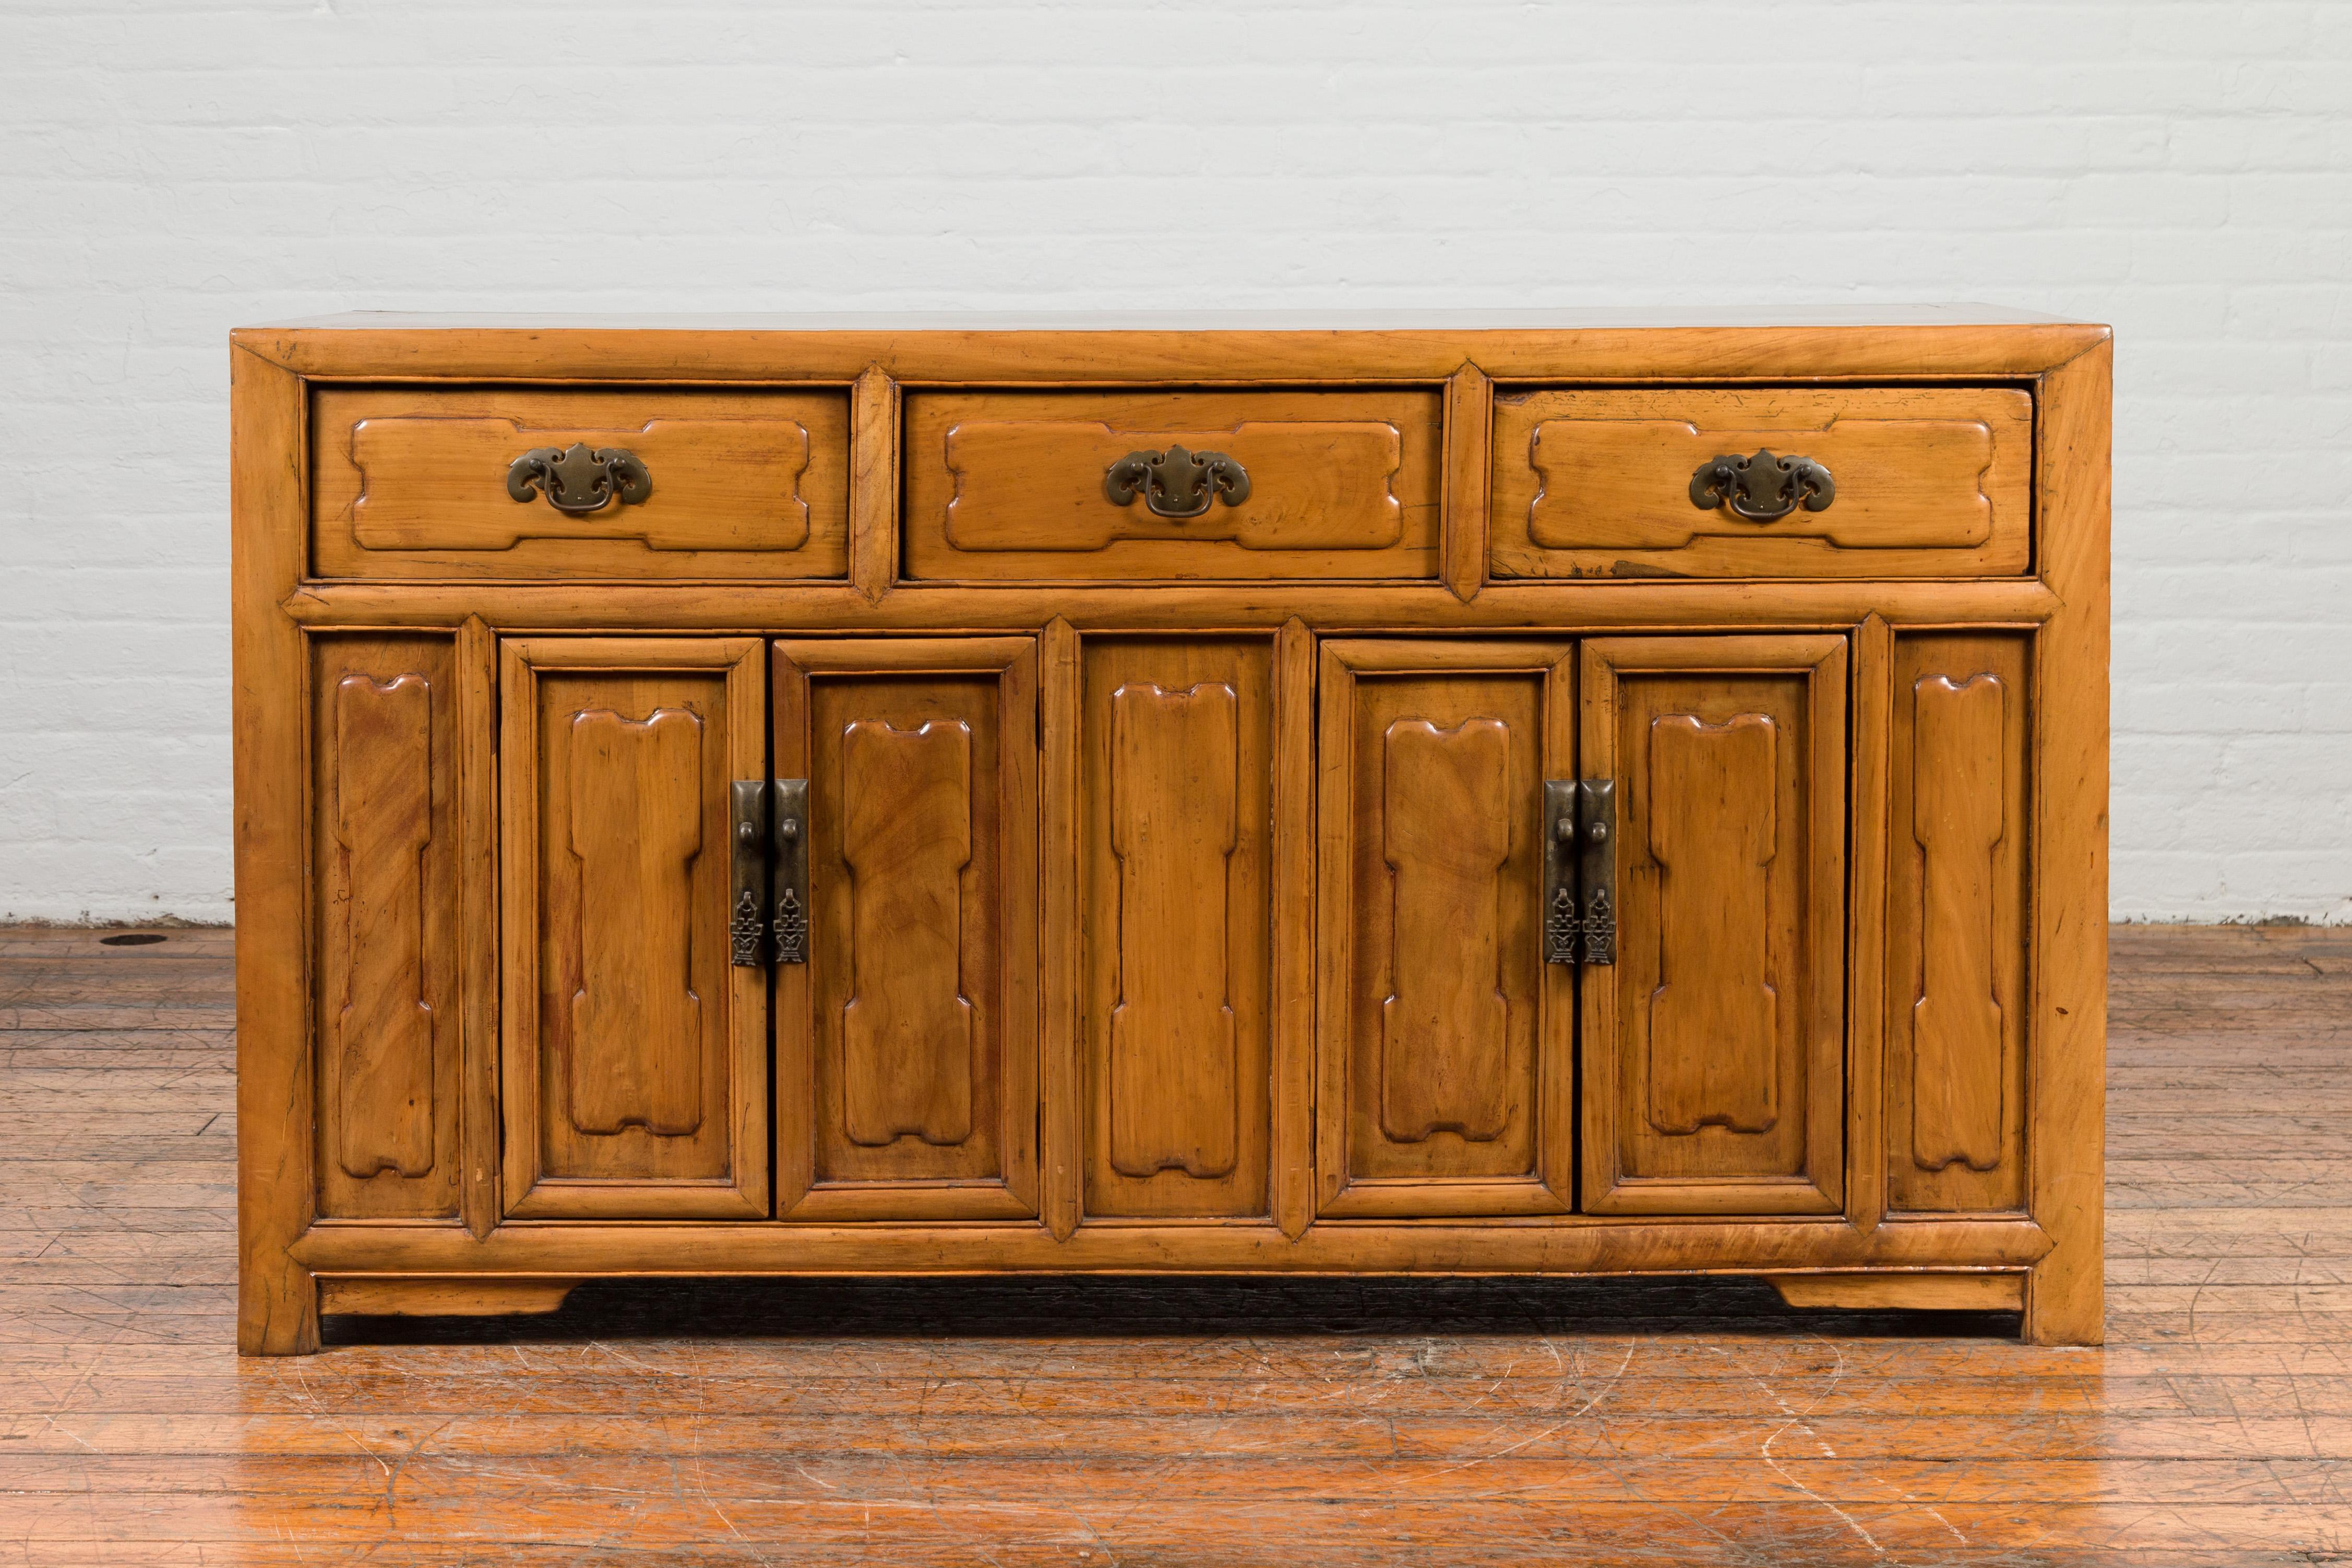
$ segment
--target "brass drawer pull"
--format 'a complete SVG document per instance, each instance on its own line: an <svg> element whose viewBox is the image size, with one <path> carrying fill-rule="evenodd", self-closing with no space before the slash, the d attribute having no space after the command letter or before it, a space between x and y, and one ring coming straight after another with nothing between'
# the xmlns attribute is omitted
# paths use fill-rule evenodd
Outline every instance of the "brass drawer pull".
<svg viewBox="0 0 2352 1568"><path fill-rule="evenodd" d="M1247 499L1252 486L1243 465L1222 453L1192 453L1176 444L1162 451L1137 451L1129 454L1109 466L1104 480L1105 496L1117 506L1129 506L1141 492L1150 513L1162 517L1183 521L1204 515L1220 496L1228 506L1237 506Z"/></svg>
<svg viewBox="0 0 2352 1568"><path fill-rule="evenodd" d="M652 487L647 467L634 453L620 447L592 448L581 442L565 448L547 447L530 450L514 460L508 470L507 489L512 500L527 503L537 489L556 510L568 514L593 513L616 501L625 505L641 503L650 496Z"/></svg>
<svg viewBox="0 0 2352 1568"><path fill-rule="evenodd" d="M1707 511L1726 506L1737 516L1754 522L1771 522L1785 517L1800 507L1815 513L1829 507L1836 495L1830 471L1811 459L1801 456L1780 457L1765 449L1748 456L1722 455L1699 466L1693 477L1689 492L1693 505Z"/></svg>

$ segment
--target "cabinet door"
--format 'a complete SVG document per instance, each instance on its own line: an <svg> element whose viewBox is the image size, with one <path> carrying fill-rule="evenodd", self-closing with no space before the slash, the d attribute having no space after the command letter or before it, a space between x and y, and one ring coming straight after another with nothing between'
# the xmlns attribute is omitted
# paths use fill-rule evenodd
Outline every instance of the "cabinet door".
<svg viewBox="0 0 2352 1568"><path fill-rule="evenodd" d="M1835 635L1600 639L1585 644L1581 663L1581 771L1616 779L1620 818L1617 962L1582 969L1586 1205L1593 1212L1774 1213L1833 1211L1841 1205L1844 788L1846 644Z"/></svg>
<svg viewBox="0 0 2352 1568"><path fill-rule="evenodd" d="M1036 652L1032 638L793 641L774 645L775 775L808 779L809 962L777 966L777 1119L779 1211L793 1219L1024 1218L1036 1213Z"/></svg>
<svg viewBox="0 0 2352 1568"><path fill-rule="evenodd" d="M613 638L510 640L503 648L501 770L506 986L503 1107L507 1210L519 1218L745 1218L768 1213L767 972L729 962L730 781L766 776L762 644L752 640Z"/></svg>
<svg viewBox="0 0 2352 1568"><path fill-rule="evenodd" d="M1323 644L1320 666L1318 886L1318 1213L1329 1217L1561 1213L1572 1205L1573 970L1543 963L1540 949L1543 780L1574 776L1574 660L1564 644L1340 640Z"/></svg>

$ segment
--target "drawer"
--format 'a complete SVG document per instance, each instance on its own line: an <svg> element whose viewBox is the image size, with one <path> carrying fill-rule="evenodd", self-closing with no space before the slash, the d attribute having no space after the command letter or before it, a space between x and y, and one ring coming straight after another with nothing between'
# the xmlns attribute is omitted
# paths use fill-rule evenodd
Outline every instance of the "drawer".
<svg viewBox="0 0 2352 1568"><path fill-rule="evenodd" d="M846 392L364 386L320 389L312 400L312 571L322 578L824 578L846 574L848 405Z"/></svg>
<svg viewBox="0 0 2352 1568"><path fill-rule="evenodd" d="M1496 576L1734 577L2000 576L2031 570L2032 396L2015 389L1853 387L1830 390L1751 389L1549 390L1504 392L1496 397L1491 537Z"/></svg>
<svg viewBox="0 0 2352 1568"><path fill-rule="evenodd" d="M1429 579L1436 570L1441 492L1442 412L1439 392L1416 389L1226 391L910 392L906 415L905 572L909 578L940 580Z"/></svg>

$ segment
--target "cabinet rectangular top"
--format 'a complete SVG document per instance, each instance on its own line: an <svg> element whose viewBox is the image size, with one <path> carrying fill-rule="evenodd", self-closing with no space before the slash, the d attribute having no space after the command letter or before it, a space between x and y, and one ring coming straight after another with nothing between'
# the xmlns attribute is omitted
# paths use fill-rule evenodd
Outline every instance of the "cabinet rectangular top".
<svg viewBox="0 0 2352 1568"><path fill-rule="evenodd" d="M845 382L876 367L899 382L1437 381L1469 363L1498 381L1557 381L2031 377L2106 340L2108 328L1977 305L1478 311L588 316L354 312L236 329L236 348L303 374L328 379L440 377Z"/></svg>

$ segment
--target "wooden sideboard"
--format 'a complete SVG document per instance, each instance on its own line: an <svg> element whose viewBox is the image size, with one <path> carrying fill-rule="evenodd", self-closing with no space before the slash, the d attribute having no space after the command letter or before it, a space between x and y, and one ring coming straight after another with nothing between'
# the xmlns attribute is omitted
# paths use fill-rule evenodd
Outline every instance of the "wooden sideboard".
<svg viewBox="0 0 2352 1568"><path fill-rule="evenodd" d="M1804 1304L2015 1309L2036 1343L2100 1339L2106 842L2110 340L2105 328L1948 308L1696 325L1614 315L1355 323L334 318L233 335L241 1348L269 1354L314 1349L321 1313L542 1311L596 1276L982 1272L1755 1273Z"/></svg>

